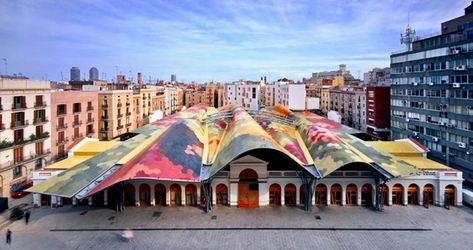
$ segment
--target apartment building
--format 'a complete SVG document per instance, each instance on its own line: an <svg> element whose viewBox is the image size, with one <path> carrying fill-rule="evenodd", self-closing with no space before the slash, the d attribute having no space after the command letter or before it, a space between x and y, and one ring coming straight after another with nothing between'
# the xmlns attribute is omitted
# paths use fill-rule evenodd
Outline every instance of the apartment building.
<svg viewBox="0 0 473 250"><path fill-rule="evenodd" d="M390 123L390 88L386 86L368 86L366 92L366 101L367 107L366 124L367 130L365 131L374 138L378 140L388 140L390 136L390 129L389 131Z"/></svg>
<svg viewBox="0 0 473 250"><path fill-rule="evenodd" d="M412 29L408 27L402 41L406 44L406 50L395 52L391 55L391 124L392 138L397 139L409 137L415 138L430 149L429 156L439 161L463 171L465 180L473 184L473 49L473 4L465 9L464 15L442 23L439 34L420 38L416 36Z"/></svg>
<svg viewBox="0 0 473 250"><path fill-rule="evenodd" d="M341 117L341 123L350 127L354 127L354 120L355 98L355 91L351 88L333 88L329 90L330 96L330 110L338 112Z"/></svg>
<svg viewBox="0 0 473 250"><path fill-rule="evenodd" d="M354 119L354 128L359 130L363 132L366 132L367 127L366 122L367 103L366 94L366 89L364 88L356 88L355 91L355 100Z"/></svg>
<svg viewBox="0 0 473 250"><path fill-rule="evenodd" d="M10 197L10 188L13 184L27 181L31 178L33 170L41 168L50 160L51 144L50 134L51 128L50 118L51 116L50 92L51 90L49 81L42 81L32 80L22 77L0 77L0 189L0 196L5 197Z"/></svg>
<svg viewBox="0 0 473 250"><path fill-rule="evenodd" d="M98 102L99 110L98 115L99 123L98 125L100 134L99 137L100 140L110 140L115 137L130 131L138 127L142 123L141 114L143 105L141 99L141 95L134 95L133 90L114 90L110 91L102 91L98 93Z"/></svg>
<svg viewBox="0 0 473 250"><path fill-rule="evenodd" d="M94 91L53 91L50 96L51 98L51 114L53 114L51 120L51 158L54 160L59 160L67 157L67 149L72 145L74 145L85 137L98 138L98 114L99 110L98 101L98 92Z"/></svg>
<svg viewBox="0 0 473 250"><path fill-rule="evenodd" d="M258 83L248 81L248 82L241 81L236 83L226 85L224 94L225 98L224 105L232 104L236 104L241 106L248 110L259 110L260 86Z"/></svg>
<svg viewBox="0 0 473 250"><path fill-rule="evenodd" d="M212 93L207 93L213 90L211 88L207 89L207 87L196 87L194 88L186 89L184 92L184 105L188 108L201 103L207 103L208 102L210 97L212 98L212 102L211 102L213 105L213 97Z"/></svg>

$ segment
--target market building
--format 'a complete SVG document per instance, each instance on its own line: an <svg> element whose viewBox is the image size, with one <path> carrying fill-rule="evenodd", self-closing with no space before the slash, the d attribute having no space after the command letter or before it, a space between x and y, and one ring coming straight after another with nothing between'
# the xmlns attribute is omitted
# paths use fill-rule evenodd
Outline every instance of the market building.
<svg viewBox="0 0 473 250"><path fill-rule="evenodd" d="M316 205L357 205L371 206L380 211L384 205L462 205L462 173L426 158L427 149L413 139L393 142L367 142L356 137L359 131L308 112L292 112L280 105L250 113L240 106L227 105L218 109L204 105L198 105L128 133L105 150L82 161L70 164L60 173L36 182L28 191L34 193L35 205L41 205L40 195L50 197L52 207L69 203L111 207L120 211L126 206L202 206L207 212L213 205L226 205L243 208L256 208L264 206L300 206L307 210Z"/></svg>

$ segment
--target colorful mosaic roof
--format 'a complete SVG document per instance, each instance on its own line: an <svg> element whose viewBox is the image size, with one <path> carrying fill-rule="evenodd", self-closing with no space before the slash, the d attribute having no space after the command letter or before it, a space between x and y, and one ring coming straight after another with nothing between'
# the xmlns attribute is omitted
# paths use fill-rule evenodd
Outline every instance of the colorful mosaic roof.
<svg viewBox="0 0 473 250"><path fill-rule="evenodd" d="M136 179L151 179L190 182L199 182L211 178L232 161L253 150L265 149L284 154L297 165L317 178L322 178L345 165L353 163L363 163L382 170L388 178L411 175L420 172L418 168L388 153L377 150L375 146L365 142L352 135L360 132L308 112L300 112L294 113L280 106L249 113L239 106L229 105L216 109L202 105L198 105L133 131L137 135L68 169L62 173L32 187L29 191L38 193L53 194L58 196L83 198L125 180Z"/></svg>

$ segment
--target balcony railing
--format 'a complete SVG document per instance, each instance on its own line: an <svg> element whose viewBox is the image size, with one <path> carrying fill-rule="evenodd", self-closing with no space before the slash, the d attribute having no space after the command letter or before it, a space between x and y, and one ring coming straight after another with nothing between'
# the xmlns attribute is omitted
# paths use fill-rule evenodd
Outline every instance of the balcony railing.
<svg viewBox="0 0 473 250"><path fill-rule="evenodd" d="M95 130L89 130L88 132L87 130L87 135L90 136L94 134L95 134Z"/></svg>
<svg viewBox="0 0 473 250"><path fill-rule="evenodd" d="M26 109L27 107L26 108L26 103L13 103L12 106L12 111Z"/></svg>
<svg viewBox="0 0 473 250"><path fill-rule="evenodd" d="M0 151L2 151L10 148L19 146L27 144L40 140L44 139L49 137L49 132L45 132L39 135L35 135L33 134L29 136L29 138L19 140L15 141L8 141L6 140L0 141Z"/></svg>
<svg viewBox="0 0 473 250"><path fill-rule="evenodd" d="M122 107L122 105L123 104L119 103L117 105L118 108Z"/></svg>
<svg viewBox="0 0 473 250"><path fill-rule="evenodd" d="M44 118L40 119L34 119L33 123L34 125L38 125L40 124L49 122L48 118Z"/></svg>
<svg viewBox="0 0 473 250"><path fill-rule="evenodd" d="M88 106L87 109L87 111L93 111L94 109L94 107L92 106Z"/></svg>
<svg viewBox="0 0 473 250"><path fill-rule="evenodd" d="M34 108L43 108L47 106L46 102L35 102L34 104Z"/></svg>
<svg viewBox="0 0 473 250"><path fill-rule="evenodd" d="M56 142L56 146L59 146L64 144L68 142L69 141L68 137L64 137L66 138L58 139Z"/></svg>
<svg viewBox="0 0 473 250"><path fill-rule="evenodd" d="M65 124L58 124L56 127L56 128L58 131L63 130L68 128L68 124L67 123Z"/></svg>
<svg viewBox="0 0 473 250"><path fill-rule="evenodd" d="M110 131L108 127L104 127L106 128L100 128L100 132L109 132Z"/></svg>
<svg viewBox="0 0 473 250"><path fill-rule="evenodd" d="M87 121L88 125L90 123L92 123L94 122L94 118L88 118Z"/></svg>
<svg viewBox="0 0 473 250"><path fill-rule="evenodd" d="M68 114L66 113L68 112L59 112L58 110L57 115L57 117L62 117Z"/></svg>
<svg viewBox="0 0 473 250"><path fill-rule="evenodd" d="M107 116L103 116L102 114L101 119L104 120L109 120L109 117Z"/></svg>
<svg viewBox="0 0 473 250"><path fill-rule="evenodd" d="M132 122L128 123L127 122L126 127L130 127L132 124L130 123Z"/></svg>
<svg viewBox="0 0 473 250"><path fill-rule="evenodd" d="M81 113L81 112L80 108L79 110L73 110L73 114L76 115Z"/></svg>
<svg viewBox="0 0 473 250"><path fill-rule="evenodd" d="M81 133L77 134L79 135L74 135L72 139L72 140L76 140L83 137L83 134Z"/></svg>
<svg viewBox="0 0 473 250"><path fill-rule="evenodd" d="M82 125L82 121L81 120L77 120L73 122L73 127L79 126Z"/></svg>
<svg viewBox="0 0 473 250"><path fill-rule="evenodd" d="M50 149L46 149L48 150L44 150L41 152L37 152L28 156L22 157L18 159L14 159L12 162L11 160L6 162L5 163L0 165L0 169L5 170L12 168L16 166L25 164L29 162L31 162L37 159L45 156L51 153Z"/></svg>
<svg viewBox="0 0 473 250"><path fill-rule="evenodd" d="M126 116L130 116L131 114L131 112L126 112Z"/></svg>
<svg viewBox="0 0 473 250"><path fill-rule="evenodd" d="M130 106L130 102L126 102L126 106Z"/></svg>
<svg viewBox="0 0 473 250"><path fill-rule="evenodd" d="M122 129L123 127L123 125L119 125L118 127L117 125L117 129Z"/></svg>
<svg viewBox="0 0 473 250"><path fill-rule="evenodd" d="M119 113L118 115L117 113L117 118L119 118L123 117L123 114Z"/></svg>
<svg viewBox="0 0 473 250"><path fill-rule="evenodd" d="M30 125L29 124L28 120L23 120L25 121L18 121L12 122L10 128L13 129L17 129L23 127Z"/></svg>
<svg viewBox="0 0 473 250"><path fill-rule="evenodd" d="M102 108L108 108L108 104L102 104L102 106L101 104Z"/></svg>

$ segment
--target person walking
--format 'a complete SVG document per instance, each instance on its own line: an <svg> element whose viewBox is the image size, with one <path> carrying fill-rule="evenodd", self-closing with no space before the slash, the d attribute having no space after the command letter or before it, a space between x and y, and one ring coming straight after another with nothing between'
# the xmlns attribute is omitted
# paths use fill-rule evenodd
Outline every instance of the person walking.
<svg viewBox="0 0 473 250"><path fill-rule="evenodd" d="M29 210L27 210L24 216L25 217L25 221L26 225L28 225L29 219L31 214Z"/></svg>
<svg viewBox="0 0 473 250"><path fill-rule="evenodd" d="M6 242L7 244L11 244L11 237L12 233L10 229L7 229L6 236Z"/></svg>

